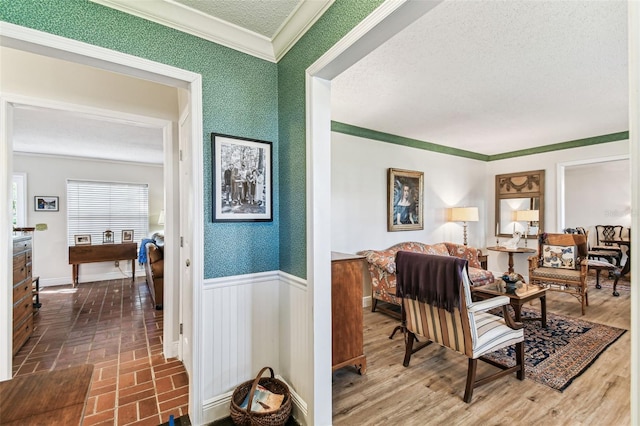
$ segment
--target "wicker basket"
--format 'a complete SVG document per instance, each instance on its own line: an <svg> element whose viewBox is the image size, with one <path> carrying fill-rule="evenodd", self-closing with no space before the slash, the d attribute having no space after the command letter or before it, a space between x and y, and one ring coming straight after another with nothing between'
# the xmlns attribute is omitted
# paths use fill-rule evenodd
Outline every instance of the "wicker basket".
<svg viewBox="0 0 640 426"><path fill-rule="evenodd" d="M287 385L282 381L275 378L273 369L270 367L263 367L254 380L250 380L243 383L236 388L232 394L230 414L232 420L236 425L249 426L281 426L285 424L291 415L292 407L290 392ZM249 398L247 408L244 409L240 407L247 395L253 395L257 387L258 383L270 391L277 394L283 394L284 398L281 405L277 410L268 412L260 413L251 411L252 398ZM271 377L260 377L267 369L270 371Z"/></svg>

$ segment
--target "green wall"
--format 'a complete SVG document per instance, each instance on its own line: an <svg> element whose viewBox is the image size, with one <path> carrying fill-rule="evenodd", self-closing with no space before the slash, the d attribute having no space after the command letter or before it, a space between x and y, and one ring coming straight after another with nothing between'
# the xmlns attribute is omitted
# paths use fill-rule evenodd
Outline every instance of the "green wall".
<svg viewBox="0 0 640 426"><path fill-rule="evenodd" d="M281 228L280 237L280 269L293 275L306 278L306 152L305 99L305 70L377 7L382 4L384 0L337 0L315 24L278 63L279 124L280 201L279 215Z"/></svg>
<svg viewBox="0 0 640 426"><path fill-rule="evenodd" d="M209 278L279 269L279 227L278 209L279 201L278 86L276 65L199 38L84 0L0 0L0 20L137 56L201 74L203 90L204 214L204 277ZM274 208L274 222L248 223L212 223L212 196L211 131L273 142ZM295 154L295 167L304 167L304 155L299 158Z"/></svg>

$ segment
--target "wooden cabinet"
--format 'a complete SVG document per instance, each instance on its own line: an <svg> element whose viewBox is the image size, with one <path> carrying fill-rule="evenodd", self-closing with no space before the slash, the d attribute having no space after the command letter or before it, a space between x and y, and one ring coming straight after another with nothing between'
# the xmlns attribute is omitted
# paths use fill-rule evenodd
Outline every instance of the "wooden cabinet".
<svg viewBox="0 0 640 426"><path fill-rule="evenodd" d="M365 261L363 256L332 252L332 369L335 370L348 365L354 365L360 374L366 373L366 359L363 349L363 311L362 304Z"/></svg>
<svg viewBox="0 0 640 426"><path fill-rule="evenodd" d="M15 355L28 339L31 335L33 331L33 312L32 273L32 240L31 236L17 236L13 238L13 355Z"/></svg>

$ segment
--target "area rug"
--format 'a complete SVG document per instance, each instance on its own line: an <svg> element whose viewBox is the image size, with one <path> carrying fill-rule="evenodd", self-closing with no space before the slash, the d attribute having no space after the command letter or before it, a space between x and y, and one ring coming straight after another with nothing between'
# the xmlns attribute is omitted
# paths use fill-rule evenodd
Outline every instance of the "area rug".
<svg viewBox="0 0 640 426"><path fill-rule="evenodd" d="M561 392L569 386L574 379L586 371L593 362L612 344L627 331L626 330L565 316L547 313L547 329L542 328L539 321L525 321L525 377L550 387ZM515 365L515 351L511 346L484 356L504 365L511 366ZM522 316L535 318L541 316L539 310L523 306Z"/></svg>
<svg viewBox="0 0 640 426"><path fill-rule="evenodd" d="M600 282L602 289L599 289L595 288L596 282L595 272L590 272L587 276L587 285L590 291L600 291L603 289L609 290L613 290L614 279L608 278L606 271L601 273ZM630 292L630 281L629 274L625 276L620 278L617 285L617 291L621 293L626 293Z"/></svg>

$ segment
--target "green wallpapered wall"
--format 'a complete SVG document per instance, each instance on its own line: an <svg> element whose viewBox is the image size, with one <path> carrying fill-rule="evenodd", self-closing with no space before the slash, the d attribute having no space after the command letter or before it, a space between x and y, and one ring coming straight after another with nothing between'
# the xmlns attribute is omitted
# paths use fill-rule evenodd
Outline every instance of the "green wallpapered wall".
<svg viewBox="0 0 640 426"><path fill-rule="evenodd" d="M280 62L276 65L172 29L83 0L0 0L0 20L96 45L196 72L202 74L203 90L204 202L205 278L211 278L280 269L299 277L306 277L306 208L305 69L383 2L383 0L337 0ZM270 223L211 223L212 170L210 132L241 136L273 142L274 173L274 221Z"/></svg>
<svg viewBox="0 0 640 426"><path fill-rule="evenodd" d="M204 213L205 222L204 227L204 277L209 278L279 269L278 169L278 120L277 65L166 27L84 0L0 0L0 20L123 52L201 74L203 89ZM212 185L211 132L215 132L269 141L273 142L274 208L274 221L257 223L211 223Z"/></svg>
<svg viewBox="0 0 640 426"><path fill-rule="evenodd" d="M305 99L305 70L361 21L383 2L383 0L337 0L314 25L278 63L279 126L280 199L280 269L295 276L306 277L306 152Z"/></svg>

